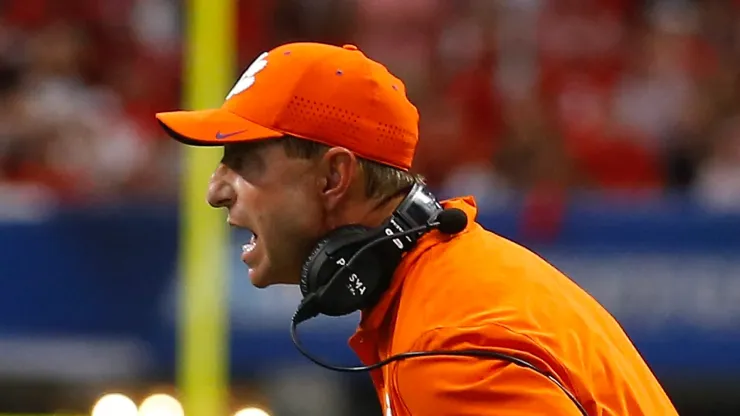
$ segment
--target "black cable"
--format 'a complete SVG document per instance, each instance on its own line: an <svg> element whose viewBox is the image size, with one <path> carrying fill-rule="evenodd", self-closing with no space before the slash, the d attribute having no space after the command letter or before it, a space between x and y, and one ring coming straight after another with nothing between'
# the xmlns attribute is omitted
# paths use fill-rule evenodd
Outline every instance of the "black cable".
<svg viewBox="0 0 740 416"><path fill-rule="evenodd" d="M321 361L310 354L303 346L300 342L297 335L297 328L298 322L294 319L291 324L290 333L291 338L298 351L307 358L316 364L326 369L335 371L352 373L372 371L394 362L412 358L440 356L458 356L489 359L495 359L511 363L531 370L546 377L565 393L568 398L573 402L583 416L589 416L585 409L574 395L551 374L541 370L534 365L522 359L506 354L493 351L473 349L457 350L447 350L415 351L402 353L395 355L371 365L367 366L344 367L332 365Z"/></svg>

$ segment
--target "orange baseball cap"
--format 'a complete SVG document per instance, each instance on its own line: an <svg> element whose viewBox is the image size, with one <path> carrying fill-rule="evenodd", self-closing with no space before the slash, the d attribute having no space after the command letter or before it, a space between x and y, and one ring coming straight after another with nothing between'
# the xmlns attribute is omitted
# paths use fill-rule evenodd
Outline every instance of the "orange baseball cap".
<svg viewBox="0 0 740 416"><path fill-rule="evenodd" d="M261 55L244 73L227 96L221 108L208 110L164 112L155 115L170 136L186 144L206 146L216 146L230 143L262 140L289 135L333 146L344 147L367 159L406 170L410 168L418 140L418 110L407 98L404 84L382 65L368 58L352 44L341 47L317 43L293 43L283 45Z"/></svg>

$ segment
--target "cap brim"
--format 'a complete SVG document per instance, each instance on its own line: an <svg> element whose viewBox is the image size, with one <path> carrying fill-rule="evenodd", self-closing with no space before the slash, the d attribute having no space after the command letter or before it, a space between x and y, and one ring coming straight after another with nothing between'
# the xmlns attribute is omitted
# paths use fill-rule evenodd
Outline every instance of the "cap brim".
<svg viewBox="0 0 740 416"><path fill-rule="evenodd" d="M180 111L157 113L156 118L168 134L175 139L186 144L198 146L219 146L230 143L251 141L270 138L281 137L283 133L263 127L236 115L224 109L214 109L210 110L190 111Z"/></svg>

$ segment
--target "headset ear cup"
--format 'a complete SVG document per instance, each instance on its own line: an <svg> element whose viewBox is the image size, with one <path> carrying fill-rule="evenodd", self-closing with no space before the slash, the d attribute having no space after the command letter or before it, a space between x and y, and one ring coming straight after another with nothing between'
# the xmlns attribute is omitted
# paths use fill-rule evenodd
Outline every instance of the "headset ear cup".
<svg viewBox="0 0 740 416"><path fill-rule="evenodd" d="M315 262L315 261L318 256L326 246L329 241L328 236L321 239L316 245L310 254L304 262L302 267L300 279L300 289L303 296L306 297L310 293L315 292L316 288L312 287L309 283L312 279L309 278L310 271Z"/></svg>
<svg viewBox="0 0 740 416"><path fill-rule="evenodd" d="M316 245L302 266L300 280L300 289L304 298L312 293L318 292L322 286L326 285L341 266L332 261L328 261L329 255L339 252L346 252L350 246L364 243L366 238L370 238L370 228L359 225L348 225L335 229L322 238Z"/></svg>

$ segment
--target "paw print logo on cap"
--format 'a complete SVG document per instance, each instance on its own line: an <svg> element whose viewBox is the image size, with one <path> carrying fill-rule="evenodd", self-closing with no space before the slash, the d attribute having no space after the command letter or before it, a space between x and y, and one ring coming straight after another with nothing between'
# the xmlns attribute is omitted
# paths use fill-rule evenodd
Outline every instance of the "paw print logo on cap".
<svg viewBox="0 0 740 416"><path fill-rule="evenodd" d="M253 85L256 79L255 76L267 66L267 58L268 54L266 51L256 59L246 70L229 93L225 99L228 100L235 95L244 91Z"/></svg>

